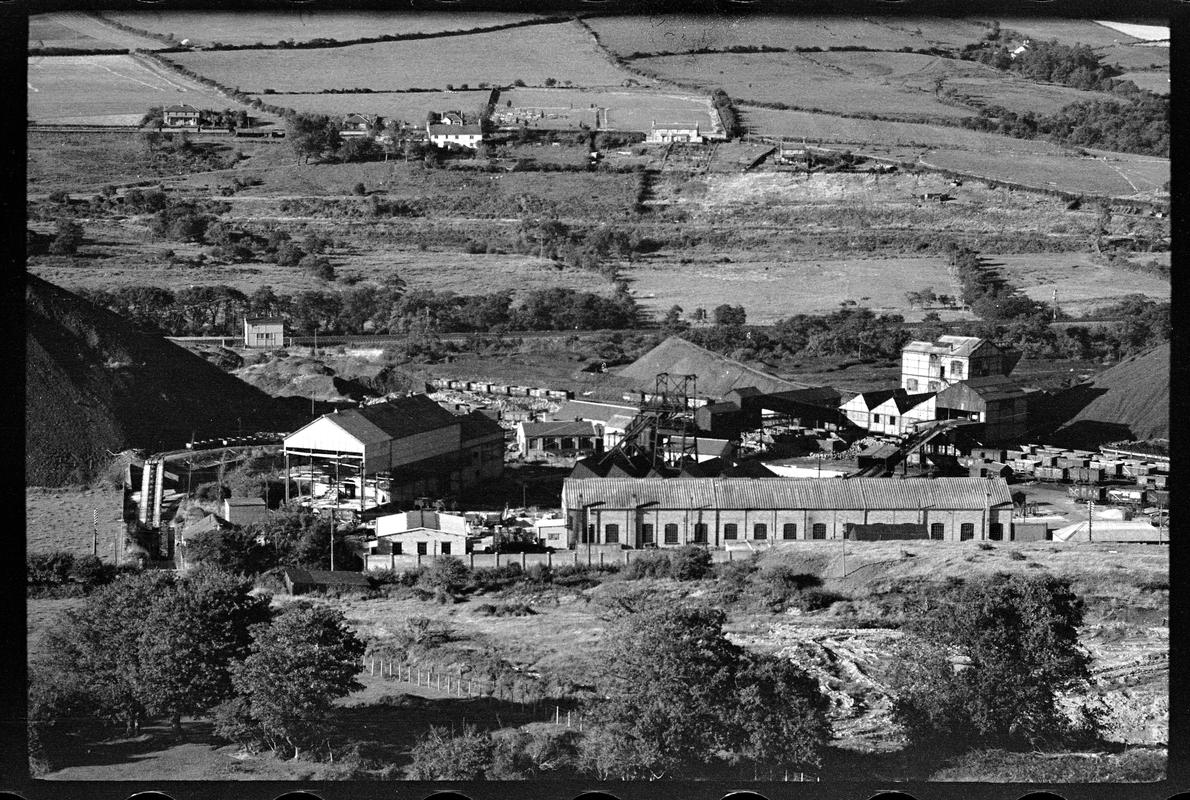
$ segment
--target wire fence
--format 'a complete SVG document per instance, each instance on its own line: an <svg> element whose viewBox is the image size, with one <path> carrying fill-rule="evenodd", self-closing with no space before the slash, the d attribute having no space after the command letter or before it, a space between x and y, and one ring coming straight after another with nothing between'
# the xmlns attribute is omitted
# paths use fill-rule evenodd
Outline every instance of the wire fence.
<svg viewBox="0 0 1190 800"><path fill-rule="evenodd" d="M469 698L491 698L523 706L523 722L543 722L583 731L585 718L578 710L565 709L558 703L543 702L537 699L526 701L508 689L498 684L436 669L404 664L386 656L373 654L362 657L363 667L370 676L380 676L450 696Z"/></svg>

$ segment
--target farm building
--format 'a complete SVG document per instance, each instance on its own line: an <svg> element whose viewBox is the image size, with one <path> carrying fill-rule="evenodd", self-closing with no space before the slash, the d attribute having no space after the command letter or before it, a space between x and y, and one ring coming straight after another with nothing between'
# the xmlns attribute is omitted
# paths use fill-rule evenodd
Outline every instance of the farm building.
<svg viewBox="0 0 1190 800"><path fill-rule="evenodd" d="M191 127L195 128L199 127L200 113L198 108L188 104L180 104L164 107L162 115L162 124L167 127Z"/></svg>
<svg viewBox="0 0 1190 800"><path fill-rule="evenodd" d="M977 378L1009 375L1016 364L1021 354L1000 347L989 341L978 337L943 335L933 342L913 341L904 347L902 353L901 388L911 393L939 391L957 382Z"/></svg>
<svg viewBox="0 0 1190 800"><path fill-rule="evenodd" d="M367 592L371 586L366 576L359 572L345 571L310 570L293 567L282 567L281 577L289 594L297 595L315 591L335 590L353 592Z"/></svg>
<svg viewBox="0 0 1190 800"><path fill-rule="evenodd" d="M483 133L480 125L451 123L427 123L426 131L432 145L439 147L446 147L452 145L473 149L477 149L483 140Z"/></svg>
<svg viewBox="0 0 1190 800"><path fill-rule="evenodd" d="M222 518L234 526L240 527L259 522L266 521L271 515L263 498L227 498L222 501L221 512Z"/></svg>
<svg viewBox="0 0 1190 800"><path fill-rule="evenodd" d="M340 125L340 135L345 136L366 136L369 132L375 119L376 118L357 113L352 113L344 116Z"/></svg>
<svg viewBox="0 0 1190 800"><path fill-rule="evenodd" d="M924 526L930 539L956 541L1010 538L1012 503L1007 484L1001 479L963 478L921 479L784 479L720 478L708 479L606 478L602 479L566 479L563 490L563 507L572 546L661 547L702 544L712 547L766 546L784 541L842 538L848 525L911 524Z"/></svg>
<svg viewBox="0 0 1190 800"><path fill-rule="evenodd" d="M244 346L250 348L278 348L284 346L285 328L285 320L280 317L246 317L244 321L243 334Z"/></svg>
<svg viewBox="0 0 1190 800"><path fill-rule="evenodd" d="M591 422L585 421L555 421L551 422L519 422L516 435L520 455L527 459L564 458L580 458L602 452L602 439Z"/></svg>
<svg viewBox="0 0 1190 800"><path fill-rule="evenodd" d="M448 514L426 509L381 516L376 519L376 538L369 542L369 556L367 568L384 568L390 566L383 557L398 555L462 555L469 552L466 517L460 515Z"/></svg>
<svg viewBox="0 0 1190 800"><path fill-rule="evenodd" d="M325 414L283 438L287 494L289 498L294 462L333 477L333 485L342 486L345 479L353 479L361 491L340 505L360 510L379 504L381 485L386 484L392 501L410 500L424 496L452 496L479 479L497 477L502 473L502 432L498 440L488 418L472 415L462 417L451 414L424 394L415 394L382 403Z"/></svg>
<svg viewBox="0 0 1190 800"><path fill-rule="evenodd" d="M663 123L659 126L654 119L646 136L646 142L653 143L671 143L675 142L690 143L705 143L706 135L702 132L699 124L681 123Z"/></svg>

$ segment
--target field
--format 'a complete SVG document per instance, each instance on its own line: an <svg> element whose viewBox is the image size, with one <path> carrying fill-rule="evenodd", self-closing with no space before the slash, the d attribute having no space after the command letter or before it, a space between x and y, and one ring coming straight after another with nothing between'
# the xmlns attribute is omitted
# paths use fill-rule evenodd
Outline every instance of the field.
<svg viewBox="0 0 1190 800"><path fill-rule="evenodd" d="M880 313L902 313L911 318L923 312L911 313L904 292L931 286L939 293L954 294L943 258L924 259L837 258L811 261L748 260L748 254L732 254L732 263L718 263L710 259L687 264L650 262L625 271L638 302L659 317L676 303L688 312L700 307L710 310L723 303L744 305L749 323L768 324L797 313L822 314L837 310L841 301L849 298Z"/></svg>
<svg viewBox="0 0 1190 800"><path fill-rule="evenodd" d="M628 77L610 62L576 23L560 23L448 38L359 45L329 49L183 53L171 58L207 77L257 93L267 88L282 92L362 88L397 92L411 88L444 89L449 85L510 84L517 79L539 86L548 78L577 85L618 86Z"/></svg>
<svg viewBox="0 0 1190 800"><path fill-rule="evenodd" d="M395 272L405 280L409 288L475 294L507 290L517 293L543 288L562 287L611 295L611 283L592 272L556 269L552 263L531 256L477 254L352 248L350 252L331 255L337 274L349 279L379 280ZM187 255L185 247L163 245L146 247L133 247L111 259L100 259L73 266L57 266L50 263L30 266L30 272L66 289L114 289L126 286L159 286L176 290L183 287L227 284L247 294L264 285L282 293L343 288L338 284L329 285L294 268L262 263L191 267L172 265L160 256L165 249Z"/></svg>
<svg viewBox="0 0 1190 800"><path fill-rule="evenodd" d="M83 12L56 12L44 14L34 14L29 19L29 48L122 49L140 49L155 50L167 47L165 43L155 39L125 32L106 24Z"/></svg>
<svg viewBox="0 0 1190 800"><path fill-rule="evenodd" d="M1080 43L1094 47L1104 47L1119 43L1128 44L1138 41L1138 38L1113 29L1097 21L1082 19L1068 19L1037 17L999 17L1001 28L1017 31L1027 36L1043 40L1055 39L1066 44Z"/></svg>
<svg viewBox="0 0 1190 800"><path fill-rule="evenodd" d="M1146 71L1126 72L1118 77L1122 80L1130 80L1142 89L1160 95L1169 95L1171 91L1170 74L1168 70L1152 70Z"/></svg>
<svg viewBox="0 0 1190 800"><path fill-rule="evenodd" d="M345 115L351 113L378 114L388 119L400 120L422 125L429 111L457 110L467 114L475 114L487 102L491 90L416 92L382 92L295 94L279 93L256 96L266 103L294 109L300 112L309 112L330 115Z"/></svg>
<svg viewBox="0 0 1190 800"><path fill-rule="evenodd" d="M1122 294L1133 293L1141 294L1158 301L1170 301L1170 282L1155 276L1137 272L1126 272L1092 262L1079 254L1049 254L1015 255L988 255L989 262L997 265L1008 280L1016 285L1030 298L1047 303L1051 300L1053 290L1057 288L1059 305L1067 313L1077 316L1115 303Z"/></svg>
<svg viewBox="0 0 1190 800"><path fill-rule="evenodd" d="M122 518L122 491L105 487L83 489L72 487L47 489L27 487L25 491L26 550L29 554L66 550L77 556L90 555L92 551L92 511L98 511L98 555L105 560L111 561L113 541L123 535L124 525Z"/></svg>
<svg viewBox="0 0 1190 800"><path fill-rule="evenodd" d="M1069 192L1114 196L1147 195L1161 190L1163 184L1170 180L1168 160L1144 156L1112 153L1105 161L1098 158L1066 158L1035 154L1015 153L1010 159L988 153L939 149L923 153L920 160L923 164L1041 188L1057 189Z"/></svg>
<svg viewBox="0 0 1190 800"><path fill-rule="evenodd" d="M700 125L703 130L720 127L718 116L705 96L672 92L590 89L543 89L515 88L501 92L497 113L502 115L512 113L517 117L533 120L533 112L539 112L545 116L532 122L532 127L577 127L579 120L591 125L595 108L604 110L599 115L603 127L616 130L649 131L654 120L659 124L680 122Z"/></svg>
<svg viewBox="0 0 1190 800"><path fill-rule="evenodd" d="M720 49L736 46L765 46L786 48L863 46L876 49L893 50L902 48L955 47L977 40L987 31L983 23L974 20L937 18L883 17L744 15L717 14L713 16L676 15L596 17L587 21L607 48L621 55L661 52L679 53L703 48Z"/></svg>
<svg viewBox="0 0 1190 800"><path fill-rule="evenodd" d="M136 125L150 107L189 102L197 107L223 109L236 104L214 90L132 55L103 56L31 57L28 62L28 118L36 122L60 124Z"/></svg>
<svg viewBox="0 0 1190 800"><path fill-rule="evenodd" d="M906 73L917 73L921 82L931 82L935 76L944 76L953 62L929 56L881 53L832 54L764 53L743 54L682 55L638 60L633 64L669 80L692 82L708 88L721 87L739 102L772 102L839 113L854 113L858 108L877 115L912 119L938 117L953 118L973 115L973 111L944 104L937 99L932 91L904 84Z"/></svg>
<svg viewBox="0 0 1190 800"><path fill-rule="evenodd" d="M172 34L178 40L187 38L197 44L223 43L228 44L273 44L283 40L306 41L317 38L343 40L412 33L438 33L507 24L534 18L535 14L488 12L469 12L441 13L408 11L395 8L391 11L234 11L107 11L105 16L136 28L162 34Z"/></svg>
<svg viewBox="0 0 1190 800"><path fill-rule="evenodd" d="M1142 44L1126 45L1121 44L1097 49L1098 54L1104 62L1114 64L1125 70L1170 69L1170 51L1168 47L1146 45Z"/></svg>

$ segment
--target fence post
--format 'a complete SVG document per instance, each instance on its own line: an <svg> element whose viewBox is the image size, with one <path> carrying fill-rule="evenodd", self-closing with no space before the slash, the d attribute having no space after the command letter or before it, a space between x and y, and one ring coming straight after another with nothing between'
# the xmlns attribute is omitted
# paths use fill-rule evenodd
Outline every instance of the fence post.
<svg viewBox="0 0 1190 800"><path fill-rule="evenodd" d="M375 657L373 656L370 660L370 675L375 676Z"/></svg>
<svg viewBox="0 0 1190 800"><path fill-rule="evenodd" d="M559 724L560 720L560 707L556 705L555 708L555 724Z"/></svg>
<svg viewBox="0 0 1190 800"><path fill-rule="evenodd" d="M437 683L436 681L437 690L440 691L441 689L441 673L439 673L437 677Z"/></svg>
<svg viewBox="0 0 1190 800"><path fill-rule="evenodd" d="M566 724L567 728L571 728L571 716L572 712L568 710L567 715L567 720Z"/></svg>
<svg viewBox="0 0 1190 800"><path fill-rule="evenodd" d="M469 567L474 570L474 552L472 551L469 555Z"/></svg>
<svg viewBox="0 0 1190 800"><path fill-rule="evenodd" d="M599 557L599 563L602 568L604 565L604 552L600 550Z"/></svg>
<svg viewBox="0 0 1190 800"><path fill-rule="evenodd" d="M526 553L522 550L521 557L521 562L522 570L526 569L527 564L526 559Z"/></svg>
<svg viewBox="0 0 1190 800"><path fill-rule="evenodd" d="M494 567L498 569L500 565L499 558L500 554L498 550L494 554Z"/></svg>

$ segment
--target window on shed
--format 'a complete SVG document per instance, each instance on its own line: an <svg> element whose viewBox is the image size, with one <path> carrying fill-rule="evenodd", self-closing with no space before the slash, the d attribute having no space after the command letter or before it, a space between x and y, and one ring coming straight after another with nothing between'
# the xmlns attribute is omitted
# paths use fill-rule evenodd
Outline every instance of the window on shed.
<svg viewBox="0 0 1190 800"><path fill-rule="evenodd" d="M963 363L960 361L951 361L951 372L953 377L960 378L963 376Z"/></svg>
<svg viewBox="0 0 1190 800"><path fill-rule="evenodd" d="M669 523L664 526L664 544L678 544L678 525L675 523Z"/></svg>
<svg viewBox="0 0 1190 800"><path fill-rule="evenodd" d="M755 523L753 531L754 535L753 539L762 540L767 538L767 525L764 523Z"/></svg>
<svg viewBox="0 0 1190 800"><path fill-rule="evenodd" d="M944 540L944 532L945 528L943 523L930 523L930 538L934 540Z"/></svg>
<svg viewBox="0 0 1190 800"><path fill-rule="evenodd" d="M1003 527L1002 523L991 523L989 527L989 539L998 541L1003 539Z"/></svg>
<svg viewBox="0 0 1190 800"><path fill-rule="evenodd" d="M418 555L427 555L427 543L423 541L416 543L416 550Z"/></svg>
<svg viewBox="0 0 1190 800"><path fill-rule="evenodd" d="M723 530L724 540L735 540L738 536L738 527L736 523L726 523Z"/></svg>
<svg viewBox="0 0 1190 800"><path fill-rule="evenodd" d="M960 540L964 541L974 539L974 523L962 523L960 527Z"/></svg>
<svg viewBox="0 0 1190 800"><path fill-rule="evenodd" d="M814 523L812 527L812 539L826 539L826 525L823 523Z"/></svg>
<svg viewBox="0 0 1190 800"><path fill-rule="evenodd" d="M797 538L797 525L794 523L784 523L782 534L784 540L793 540Z"/></svg>
<svg viewBox="0 0 1190 800"><path fill-rule="evenodd" d="M610 543L617 543L619 540L619 528L618 524L612 524L610 523L605 525L605 542Z"/></svg>
<svg viewBox="0 0 1190 800"><path fill-rule="evenodd" d="M402 542L392 542L392 550L393 554L402 554Z"/></svg>
<svg viewBox="0 0 1190 800"><path fill-rule="evenodd" d="M881 414L872 414L872 424L880 424L881 420Z"/></svg>
<svg viewBox="0 0 1190 800"><path fill-rule="evenodd" d="M917 379L911 378L906 380L906 389L912 392L916 392L918 387L918 383Z"/></svg>
<svg viewBox="0 0 1190 800"><path fill-rule="evenodd" d="M706 543L708 539L708 525L705 523L695 523L694 528L694 543Z"/></svg>
<svg viewBox="0 0 1190 800"><path fill-rule="evenodd" d="M650 523L641 523L641 540L642 544L649 544L654 543L654 525Z"/></svg>
<svg viewBox="0 0 1190 800"><path fill-rule="evenodd" d="M440 553L443 555L447 555L451 554L451 542L440 542Z"/></svg>

